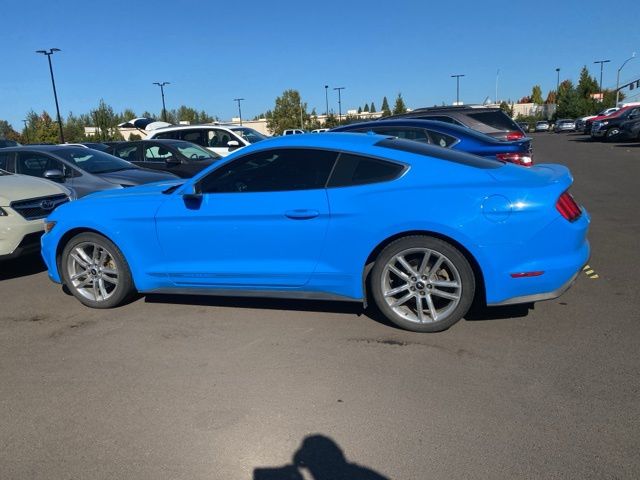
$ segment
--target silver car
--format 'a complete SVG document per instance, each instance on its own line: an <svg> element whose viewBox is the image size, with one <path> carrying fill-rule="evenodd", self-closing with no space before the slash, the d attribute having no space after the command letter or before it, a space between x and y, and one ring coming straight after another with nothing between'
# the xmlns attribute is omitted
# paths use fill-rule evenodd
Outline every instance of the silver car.
<svg viewBox="0 0 640 480"><path fill-rule="evenodd" d="M575 120L571 119L560 119L556 121L554 129L555 133L567 132L576 130L576 125Z"/></svg>
<svg viewBox="0 0 640 480"><path fill-rule="evenodd" d="M535 125L535 132L544 132L549 131L550 126L548 122L546 121L537 121Z"/></svg>
<svg viewBox="0 0 640 480"><path fill-rule="evenodd" d="M62 184L73 191L80 197L96 191L123 188L154 182L172 180L180 178L170 173L151 170L138 167L129 162L103 152L84 147L57 145L33 145L27 146L5 148L0 151L0 168L10 172L48 179Z"/></svg>

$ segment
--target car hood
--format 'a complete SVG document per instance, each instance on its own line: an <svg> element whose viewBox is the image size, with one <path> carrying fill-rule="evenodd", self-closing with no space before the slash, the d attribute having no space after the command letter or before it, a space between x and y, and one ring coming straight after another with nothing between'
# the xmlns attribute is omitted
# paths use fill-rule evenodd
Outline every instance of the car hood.
<svg viewBox="0 0 640 480"><path fill-rule="evenodd" d="M184 179L176 179L178 178L159 182L145 184L138 186L134 186L130 188L98 191L86 196L84 199L103 198L116 198L133 197L146 196L160 193L172 187L181 185L184 183Z"/></svg>
<svg viewBox="0 0 640 480"><path fill-rule="evenodd" d="M64 194L69 195L70 193L67 189L53 182L48 180L30 176L15 174L5 175L0 176L0 206L8 206L11 202L21 200L46 196Z"/></svg>
<svg viewBox="0 0 640 480"><path fill-rule="evenodd" d="M92 174L98 177L109 182L125 186L133 186L160 181L177 179L179 177L167 172L159 172L152 170L140 168L133 168L114 172Z"/></svg>

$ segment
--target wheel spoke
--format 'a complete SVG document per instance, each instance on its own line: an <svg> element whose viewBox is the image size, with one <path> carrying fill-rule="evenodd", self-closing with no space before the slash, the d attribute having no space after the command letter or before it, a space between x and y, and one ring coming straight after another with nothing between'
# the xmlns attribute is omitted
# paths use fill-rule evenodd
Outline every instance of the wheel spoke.
<svg viewBox="0 0 640 480"><path fill-rule="evenodd" d="M99 301L99 295L98 286L96 281L94 281L92 286L94 298L95 301Z"/></svg>
<svg viewBox="0 0 640 480"><path fill-rule="evenodd" d="M92 279L91 277L87 277L86 279L81 281L78 285L74 286L77 288L83 288L90 285L92 283Z"/></svg>
<svg viewBox="0 0 640 480"><path fill-rule="evenodd" d="M118 274L118 272L116 270L107 268L102 268L102 270L101 270L103 274L113 275L117 276Z"/></svg>
<svg viewBox="0 0 640 480"><path fill-rule="evenodd" d="M85 262L83 258L80 257L77 253L73 252L70 255L80 266L84 268L88 268L89 264L90 263Z"/></svg>
<svg viewBox="0 0 640 480"><path fill-rule="evenodd" d="M422 297L418 296L416 296L416 303L418 320L422 323L426 322L425 321L424 310L422 299Z"/></svg>
<svg viewBox="0 0 640 480"><path fill-rule="evenodd" d="M397 307L404 304L405 303L412 298L415 294L411 292L409 292L409 293L397 300L393 303L392 302L391 307Z"/></svg>
<svg viewBox="0 0 640 480"><path fill-rule="evenodd" d="M78 273L77 273L70 278L73 281L78 279L84 276L88 275L88 274L87 270L84 270Z"/></svg>
<svg viewBox="0 0 640 480"><path fill-rule="evenodd" d="M395 295L409 288L409 283L405 283L405 284L400 286L396 288L394 288L384 293L384 296L387 297Z"/></svg>
<svg viewBox="0 0 640 480"><path fill-rule="evenodd" d="M107 298L108 293L107 292L104 281L101 277L98 281L98 285L100 293L102 296L103 300Z"/></svg>
<svg viewBox="0 0 640 480"><path fill-rule="evenodd" d="M106 262L108 254L106 250L104 249L102 249L97 264L101 266L103 266Z"/></svg>
<svg viewBox="0 0 640 480"><path fill-rule="evenodd" d="M411 280L410 279L409 275L408 275L400 270L398 268L391 264L389 264L388 267L389 270L401 278L407 281Z"/></svg>
<svg viewBox="0 0 640 480"><path fill-rule="evenodd" d="M444 257L442 256L440 256L429 271L429 276L431 276L435 274L439 270L441 266L444 261Z"/></svg>
<svg viewBox="0 0 640 480"><path fill-rule="evenodd" d="M437 321L438 317L437 311L434 305L433 300L430 294L427 294L426 297L427 303L432 321Z"/></svg>
<svg viewBox="0 0 640 480"><path fill-rule="evenodd" d="M418 271L421 274L425 274L427 271L428 266L428 262L431 256L431 251L427 250L429 251L426 251Z"/></svg>
<svg viewBox="0 0 640 480"><path fill-rule="evenodd" d="M103 275L102 280L103 280L111 284L116 285L118 284L118 280L117 276L113 278L105 275Z"/></svg>
<svg viewBox="0 0 640 480"><path fill-rule="evenodd" d="M100 250L101 250L99 246L94 246L92 254L92 261L94 264L98 262L97 261L99 257Z"/></svg>
<svg viewBox="0 0 640 480"><path fill-rule="evenodd" d="M82 259L85 263L87 265L91 264L92 262L91 258L90 258L84 250L85 249L80 248L76 248L75 251Z"/></svg>
<svg viewBox="0 0 640 480"><path fill-rule="evenodd" d="M455 281L435 280L431 282L433 286L439 287L452 288L457 288L459 287L459 283Z"/></svg>
<svg viewBox="0 0 640 480"><path fill-rule="evenodd" d="M398 261L409 274L414 276L418 275L417 273L406 260L404 257L400 255L396 257Z"/></svg>
<svg viewBox="0 0 640 480"><path fill-rule="evenodd" d="M452 300L456 300L459 299L459 295L443 291L436 289L431 289L430 294L433 295L444 298Z"/></svg>

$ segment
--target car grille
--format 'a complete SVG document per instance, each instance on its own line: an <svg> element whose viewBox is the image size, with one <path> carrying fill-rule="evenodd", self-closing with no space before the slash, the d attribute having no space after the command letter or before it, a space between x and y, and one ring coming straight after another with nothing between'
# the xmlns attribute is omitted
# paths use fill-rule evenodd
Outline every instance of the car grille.
<svg viewBox="0 0 640 480"><path fill-rule="evenodd" d="M41 197L12 202L9 206L27 220L33 220L47 217L55 208L69 201L67 195L62 194L58 195Z"/></svg>

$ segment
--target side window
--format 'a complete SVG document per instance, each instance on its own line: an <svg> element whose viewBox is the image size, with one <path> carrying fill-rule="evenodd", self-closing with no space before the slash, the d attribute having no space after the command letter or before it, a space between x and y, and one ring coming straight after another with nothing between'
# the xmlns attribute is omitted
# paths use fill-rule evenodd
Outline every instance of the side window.
<svg viewBox="0 0 640 480"><path fill-rule="evenodd" d="M430 138L430 143L437 145L441 147L448 148L454 144L458 142L458 139L452 136L438 132L430 130L427 131Z"/></svg>
<svg viewBox="0 0 640 480"><path fill-rule="evenodd" d="M392 136L409 140L418 141L425 143L430 143L425 130L421 128L403 127L375 127L371 129L377 134Z"/></svg>
<svg viewBox="0 0 640 480"><path fill-rule="evenodd" d="M25 152L19 154L16 164L16 173L38 177L44 177L44 173L49 170L57 169L65 173L64 163L42 154L36 153Z"/></svg>
<svg viewBox="0 0 640 480"><path fill-rule="evenodd" d="M338 187L351 186L382 182L389 181L399 177L404 170L404 166L387 161L350 154L341 154L328 185L330 187Z"/></svg>
<svg viewBox="0 0 640 480"><path fill-rule="evenodd" d="M180 135L181 131L169 131L167 132L161 132L153 136L155 137L152 138L161 139L177 139Z"/></svg>
<svg viewBox="0 0 640 480"><path fill-rule="evenodd" d="M0 153L0 169L4 170L8 170L9 166L9 162L13 155L14 154L10 152L6 152L4 153Z"/></svg>
<svg viewBox="0 0 640 480"><path fill-rule="evenodd" d="M281 149L277 150L269 150L246 155L215 170L201 181L200 185L203 193L231 193L285 191L319 189L324 188L337 157L337 153L310 149Z"/></svg>
<svg viewBox="0 0 640 480"><path fill-rule="evenodd" d="M124 160L132 162L134 161L138 161L137 154L138 145L125 145L120 147L116 148L114 155Z"/></svg>
<svg viewBox="0 0 640 480"><path fill-rule="evenodd" d="M216 129L212 129L207 131L207 146L215 148L227 148L228 141L234 140L238 141L236 137L230 133L224 130ZM243 143L239 142L241 146Z"/></svg>
<svg viewBox="0 0 640 480"><path fill-rule="evenodd" d="M206 130L200 129L186 129L180 131L179 139L197 144L203 146L207 146L206 139Z"/></svg>
<svg viewBox="0 0 640 480"><path fill-rule="evenodd" d="M172 156L171 152L165 147L161 145L150 145L145 148L144 153L144 158L146 162L160 162L169 157Z"/></svg>

